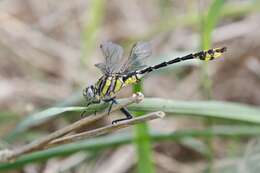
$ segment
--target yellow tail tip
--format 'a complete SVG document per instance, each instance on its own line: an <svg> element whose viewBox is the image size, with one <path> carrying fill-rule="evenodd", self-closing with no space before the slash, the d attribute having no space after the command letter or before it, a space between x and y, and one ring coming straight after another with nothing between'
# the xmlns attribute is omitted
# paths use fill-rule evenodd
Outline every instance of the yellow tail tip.
<svg viewBox="0 0 260 173"><path fill-rule="evenodd" d="M227 51L227 47L222 47L220 48L216 48L215 51L219 53L223 53Z"/></svg>
<svg viewBox="0 0 260 173"><path fill-rule="evenodd" d="M227 48L225 47L220 47L222 48L218 48L210 49L206 51L203 52L205 52L204 54L204 58L200 60L202 60L207 61L216 59L217 58L221 56L222 56L223 53L227 51Z"/></svg>

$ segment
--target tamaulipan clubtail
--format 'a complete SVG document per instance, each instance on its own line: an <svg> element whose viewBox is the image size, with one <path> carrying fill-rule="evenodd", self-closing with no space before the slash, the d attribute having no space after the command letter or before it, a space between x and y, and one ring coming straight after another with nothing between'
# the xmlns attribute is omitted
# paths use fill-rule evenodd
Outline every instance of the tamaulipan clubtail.
<svg viewBox="0 0 260 173"><path fill-rule="evenodd" d="M132 84L139 82L144 76L153 71L167 66L173 64L188 60L194 59L198 59L204 61L214 60L222 55L226 51L226 47L217 48L201 51L196 53L192 53L182 57L178 57L168 61L163 62L153 66L149 66L145 65L144 60L151 55L151 45L147 42L137 42L132 48L129 56L126 58L123 57L123 51L122 47L118 45L111 42L108 42L100 45L101 50L105 59L104 63L99 63L94 66L100 69L103 75L99 79L94 85L91 85L84 89L83 94L87 102L87 105L100 103L102 101L111 103L108 113L109 113L111 109L113 104L117 104L116 97L117 93L123 88ZM111 123L116 123L125 120L130 119L133 117L130 113L125 107L120 110L127 116L121 119L115 120Z"/></svg>

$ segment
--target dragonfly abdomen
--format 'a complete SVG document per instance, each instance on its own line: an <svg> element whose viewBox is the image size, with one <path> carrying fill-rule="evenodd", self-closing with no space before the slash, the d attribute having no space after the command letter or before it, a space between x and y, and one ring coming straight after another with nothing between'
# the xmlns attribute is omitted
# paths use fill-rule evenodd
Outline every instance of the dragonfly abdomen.
<svg viewBox="0 0 260 173"><path fill-rule="evenodd" d="M157 69L159 69L178 62L193 59L199 59L205 61L207 61L215 59L221 56L226 50L226 49L224 46L223 48L219 48L211 49L205 51L201 51L197 53L191 54L181 57L176 58L169 61L164 62L153 66L151 66L139 71L137 71L137 74L143 75L147 73L151 72Z"/></svg>

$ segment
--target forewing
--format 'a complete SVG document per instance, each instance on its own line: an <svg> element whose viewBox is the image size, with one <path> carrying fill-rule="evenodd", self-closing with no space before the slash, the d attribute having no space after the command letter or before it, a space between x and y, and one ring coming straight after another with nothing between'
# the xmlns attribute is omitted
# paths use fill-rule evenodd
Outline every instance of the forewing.
<svg viewBox="0 0 260 173"><path fill-rule="evenodd" d="M150 56L152 52L150 43L146 42L137 42L132 48L130 55L124 64L121 68L121 73L127 73L141 69L147 66L144 64L144 60Z"/></svg>
<svg viewBox="0 0 260 173"><path fill-rule="evenodd" d="M99 63L94 66L98 67L102 72L102 73L109 74L114 73L119 71L122 63L123 51L122 47L118 45L111 42L107 42L105 43L100 45L101 50L105 59L106 60L102 63Z"/></svg>
<svg viewBox="0 0 260 173"><path fill-rule="evenodd" d="M94 65L104 74L108 73L107 72L105 63L99 63Z"/></svg>

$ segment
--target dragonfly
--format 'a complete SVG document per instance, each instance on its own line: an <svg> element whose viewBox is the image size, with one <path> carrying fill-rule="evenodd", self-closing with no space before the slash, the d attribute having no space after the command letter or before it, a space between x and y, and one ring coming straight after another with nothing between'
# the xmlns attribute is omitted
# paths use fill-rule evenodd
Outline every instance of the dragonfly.
<svg viewBox="0 0 260 173"><path fill-rule="evenodd" d="M161 68L184 61L194 59L198 59L204 61L208 61L213 60L219 57L227 50L226 47L215 48L206 50L200 51L196 53L192 53L185 56L179 57L174 58L168 61L165 61L155 65L151 66L146 65L145 60L152 55L152 51L150 42L139 41L133 45L129 56L125 58L123 55L123 48L119 45L112 42L106 42L100 45L100 48L104 57L104 62L99 63L94 65L102 72L102 76L98 79L96 83L87 87L83 91L83 95L86 101L88 106L92 104L98 104L102 101L104 102L111 103L108 112L109 115L113 104L118 104L116 97L118 93L121 89L126 87L130 85L138 83L143 77L155 70L161 69ZM112 121L112 125L113 124L126 120L133 118L133 117L126 107L124 107L119 110L127 117Z"/></svg>

